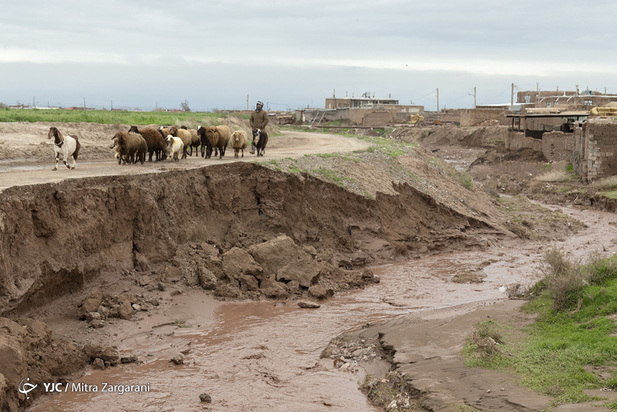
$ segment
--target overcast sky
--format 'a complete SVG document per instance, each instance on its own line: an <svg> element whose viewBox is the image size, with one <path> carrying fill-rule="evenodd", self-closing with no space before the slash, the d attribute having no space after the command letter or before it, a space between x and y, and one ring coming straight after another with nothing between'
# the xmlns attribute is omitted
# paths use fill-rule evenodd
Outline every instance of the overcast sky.
<svg viewBox="0 0 617 412"><path fill-rule="evenodd" d="M617 2L597 0L489 1L340 0L295 2L229 0L217 2L187 0L180 2L153 0L108 0L101 2L64 0L46 1L22 0L18 2L0 0L0 103L79 106L102 108L178 108L185 99L193 111L247 108L253 108L256 101L263 100L272 111L323 106L326 97L360 96L363 92L399 99L402 104L421 104L428 110L436 110L438 88L440 108L473 107L473 93L476 86L478 104L509 103L512 82L518 90L573 90L577 87L617 94L617 24Z"/></svg>

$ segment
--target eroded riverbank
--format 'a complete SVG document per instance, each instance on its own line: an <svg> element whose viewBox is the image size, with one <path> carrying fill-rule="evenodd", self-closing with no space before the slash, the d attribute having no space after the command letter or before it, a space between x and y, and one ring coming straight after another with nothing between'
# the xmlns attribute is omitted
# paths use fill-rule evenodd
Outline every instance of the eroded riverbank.
<svg viewBox="0 0 617 412"><path fill-rule="evenodd" d="M513 283L530 284L539 278L538 267L547 244L514 240L493 245L488 250L449 253L371 268L381 279L380 283L361 290L342 293L323 303L319 309L299 309L294 301L218 302L195 289L168 297L161 291L162 304L157 312L138 320L124 321L106 327L121 349L137 354L143 364L131 364L103 370L92 370L74 380L99 385L103 383L150 383L150 393L78 393L54 395L40 399L31 410L77 410L104 411L111 401L126 410L219 410L375 411L358 388L363 380L363 368L340 369L330 358L320 359L321 352L338 333L360 330L368 323L377 324L395 318L412 317L439 308L448 308L453 319L475 307L484 307L505 298L499 287ZM612 253L616 251L610 223L616 220L613 214L563 209L566 213L586 222L586 229L555 245L579 257L598 250ZM452 280L463 272L474 272L484 276L482 283L458 283ZM185 351L183 365L174 365L169 359ZM201 404L199 394L206 392L212 397L212 404ZM180 315L186 328L171 324L160 327L156 325L180 320Z"/></svg>

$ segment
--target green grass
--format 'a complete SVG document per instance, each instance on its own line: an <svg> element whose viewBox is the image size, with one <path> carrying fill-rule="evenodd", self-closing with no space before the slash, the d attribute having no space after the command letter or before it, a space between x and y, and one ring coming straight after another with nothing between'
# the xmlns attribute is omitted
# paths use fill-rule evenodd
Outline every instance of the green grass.
<svg viewBox="0 0 617 412"><path fill-rule="evenodd" d="M614 279L607 287L590 286L586 288L581 310L573 314L566 312L556 312L553 308L552 301L546 293L525 308L540 315L539 319L527 329L528 339L516 356L515 371L520 374L522 383L534 390L555 397L556 403L576 403L591 400L583 393L584 389L607 387L617 389L617 375L605 381L586 370L585 366L614 366L617 359L617 339L609 335L617 330L614 320L607 318L607 314L614 313L617 308L617 283Z"/></svg>
<svg viewBox="0 0 617 412"><path fill-rule="evenodd" d="M617 191L603 191L601 192L597 192L598 195L605 197L609 199L617 199Z"/></svg>
<svg viewBox="0 0 617 412"><path fill-rule="evenodd" d="M277 160L273 159L266 162L264 163L274 170L279 171L282 171L282 169L280 165Z"/></svg>
<svg viewBox="0 0 617 412"><path fill-rule="evenodd" d="M354 137L372 144L366 151L370 153L375 153L380 152L385 153L391 157L394 158L404 155L410 152L410 150L416 148L417 144L379 137L355 136Z"/></svg>
<svg viewBox="0 0 617 412"><path fill-rule="evenodd" d="M463 352L468 366L490 368L515 372L520 376L522 384L533 390L554 397L554 404L586 402L593 399L584 393L584 389L603 388L617 389L617 337L611 336L617 329L613 315L617 313L617 258L602 259L595 255L587 264L582 265L569 261L553 250L546 255L551 262L546 279L534 286L537 297L524 306L524 311L538 315L534 323L524 329L524 338L517 340L509 340L505 333L504 343L496 353L482 353L477 332L468 341ZM592 367L602 367L612 371L609 377L603 378L591 372ZM491 325L493 331L503 331L499 325ZM560 303L556 304L555 299L559 295ZM556 279L569 276L570 280ZM617 410L617 404L609 407Z"/></svg>
<svg viewBox="0 0 617 412"><path fill-rule="evenodd" d="M295 166L289 166L287 169L288 172L294 174L301 174L302 171L297 167Z"/></svg>
<svg viewBox="0 0 617 412"><path fill-rule="evenodd" d="M108 124L147 125L151 124L166 125L174 125L185 124L189 126L195 126L201 124L218 124L220 118L226 117L227 114L198 112L160 112L156 111L146 112L124 111L88 110L20 109L0 109L0 122L78 122Z"/></svg>

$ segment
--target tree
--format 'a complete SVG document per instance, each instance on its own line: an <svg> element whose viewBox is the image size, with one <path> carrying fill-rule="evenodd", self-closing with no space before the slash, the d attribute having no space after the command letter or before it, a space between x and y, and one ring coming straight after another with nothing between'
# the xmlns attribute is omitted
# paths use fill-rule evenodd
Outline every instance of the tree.
<svg viewBox="0 0 617 412"><path fill-rule="evenodd" d="M188 100L183 100L180 105L183 112L191 112L191 110L189 106Z"/></svg>

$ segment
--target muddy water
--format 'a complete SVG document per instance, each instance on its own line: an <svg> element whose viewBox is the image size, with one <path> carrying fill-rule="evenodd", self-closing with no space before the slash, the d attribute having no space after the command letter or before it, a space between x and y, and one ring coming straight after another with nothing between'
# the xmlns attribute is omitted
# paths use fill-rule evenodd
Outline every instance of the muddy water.
<svg viewBox="0 0 617 412"><path fill-rule="evenodd" d="M320 354L332 338L343 332L356 329L369 322L375 323L424 310L505 298L499 287L513 283L530 284L540 277L538 269L543 252L552 245L512 242L493 246L488 251L447 254L372 268L381 278L381 283L362 290L338 295L317 309L300 309L292 303L254 302L222 303L215 306L214 314L208 311L213 305L206 299L197 300L194 306L184 328L168 325L139 333L118 346L139 353L143 364L121 366L102 371L93 369L71 383L88 383L99 392L71 391L42 398L31 411L104 411L115 410L134 411L197 411L210 409L216 411L375 411L358 389L363 374L337 370L329 359L320 359ZM617 236L613 222L617 222L616 215L592 211L561 210L587 223L589 228L557 245L579 258L596 251L613 254L617 248L613 240ZM115 384L148 384L146 393L100 393L104 382ZM451 282L455 275L464 272L476 272L485 275L483 283L462 284ZM183 365L175 365L168 360L181 352L185 352ZM212 404L201 403L198 396L205 392L212 397ZM213 314L214 322L207 321Z"/></svg>

